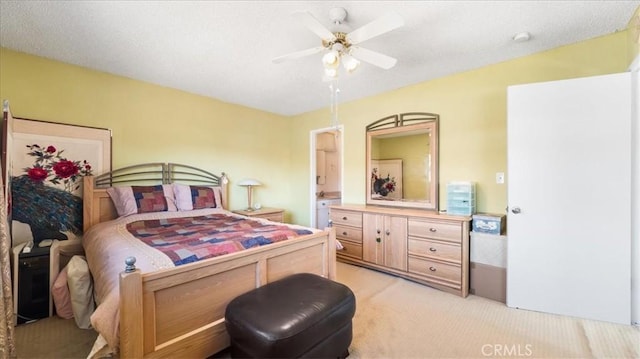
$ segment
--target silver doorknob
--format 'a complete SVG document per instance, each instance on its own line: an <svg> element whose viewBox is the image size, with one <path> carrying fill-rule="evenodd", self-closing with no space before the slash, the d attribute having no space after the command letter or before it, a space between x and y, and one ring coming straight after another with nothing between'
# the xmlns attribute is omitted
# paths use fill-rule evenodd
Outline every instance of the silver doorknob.
<svg viewBox="0 0 640 359"><path fill-rule="evenodd" d="M512 213L517 214L521 213L521 209L519 207L515 207L511 209Z"/></svg>

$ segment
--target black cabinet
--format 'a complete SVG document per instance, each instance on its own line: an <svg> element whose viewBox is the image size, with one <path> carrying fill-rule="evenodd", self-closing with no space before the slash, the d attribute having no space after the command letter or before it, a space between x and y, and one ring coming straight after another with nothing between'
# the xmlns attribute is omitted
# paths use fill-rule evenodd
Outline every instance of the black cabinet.
<svg viewBox="0 0 640 359"><path fill-rule="evenodd" d="M34 246L30 253L20 253L18 259L17 314L17 322L18 324L37 319L44 318L49 316L49 301L50 291L49 284L50 280L49 265L50 256L49 247L39 248Z"/></svg>

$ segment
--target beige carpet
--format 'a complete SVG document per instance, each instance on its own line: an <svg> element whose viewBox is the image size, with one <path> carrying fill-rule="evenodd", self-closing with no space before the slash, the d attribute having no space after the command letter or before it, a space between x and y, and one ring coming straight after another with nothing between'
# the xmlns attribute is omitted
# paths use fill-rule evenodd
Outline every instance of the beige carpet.
<svg viewBox="0 0 640 359"><path fill-rule="evenodd" d="M88 355L97 336L96 332L92 330L79 329L73 319L66 320L56 316L53 316L30 323L18 325L15 329L16 337L16 346L18 358L62 358L66 359L77 358L84 358Z"/></svg>
<svg viewBox="0 0 640 359"><path fill-rule="evenodd" d="M354 335L350 358L464 358L509 357L544 358L640 358L640 328L509 308L502 303L476 296L462 298L402 279L362 268L338 263L338 280L353 289L357 299L357 308L353 324Z"/></svg>
<svg viewBox="0 0 640 359"><path fill-rule="evenodd" d="M354 337L350 350L352 359L379 358L479 358L495 357L544 358L640 358L640 328L579 319L543 313L508 308L502 303L471 295L465 299L399 278L355 266L338 263L338 280L351 288L356 295L357 305L353 326ZM16 327L18 358L84 358L89 353L96 335L94 331L78 329L73 321L54 317ZM229 358L228 353L222 353L216 358Z"/></svg>

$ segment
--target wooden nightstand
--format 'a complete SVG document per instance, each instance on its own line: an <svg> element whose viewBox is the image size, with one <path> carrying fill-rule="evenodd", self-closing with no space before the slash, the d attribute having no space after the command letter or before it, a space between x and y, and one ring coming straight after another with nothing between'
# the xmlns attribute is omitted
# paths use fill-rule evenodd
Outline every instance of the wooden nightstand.
<svg viewBox="0 0 640 359"><path fill-rule="evenodd" d="M250 217L254 217L266 219L277 222L284 222L284 209L274 208L270 208L267 207L257 210L250 211L246 210L234 210L231 212L238 214Z"/></svg>

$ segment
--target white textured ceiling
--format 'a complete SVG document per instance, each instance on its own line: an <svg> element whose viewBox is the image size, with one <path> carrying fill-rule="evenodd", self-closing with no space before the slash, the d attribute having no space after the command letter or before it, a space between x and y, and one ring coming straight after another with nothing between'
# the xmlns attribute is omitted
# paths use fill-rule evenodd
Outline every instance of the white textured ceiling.
<svg viewBox="0 0 640 359"><path fill-rule="evenodd" d="M366 97L413 84L604 35L624 29L640 1L255 1L24 1L0 0L0 45L7 48L222 100L283 115L293 115L328 107L330 96L328 83L322 81L321 53L293 61L274 65L271 58L320 45L319 38L291 16L295 12L308 11L330 30L332 25L328 13L332 7L344 7L348 12L347 25L355 29L393 10L404 18L405 26L362 43L363 47L397 58L397 66L387 71L365 63L353 74L340 74L340 102ZM511 41L512 35L526 30L532 34L531 41L519 43Z"/></svg>

